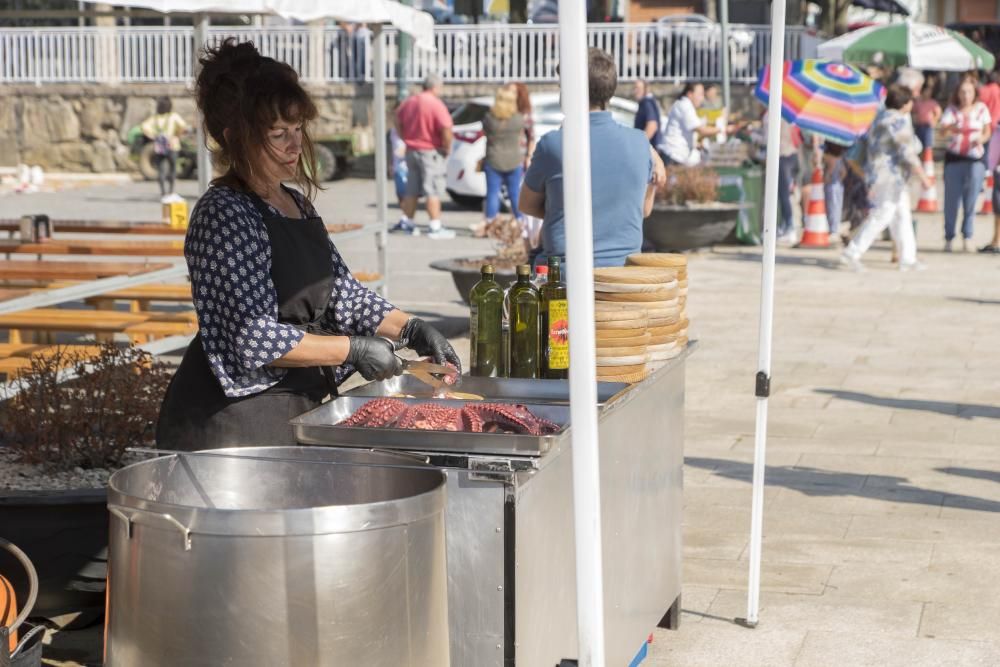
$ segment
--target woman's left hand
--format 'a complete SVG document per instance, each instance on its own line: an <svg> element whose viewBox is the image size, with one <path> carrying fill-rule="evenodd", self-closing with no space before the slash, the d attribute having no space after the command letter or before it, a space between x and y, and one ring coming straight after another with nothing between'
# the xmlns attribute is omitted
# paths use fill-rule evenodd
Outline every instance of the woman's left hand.
<svg viewBox="0 0 1000 667"><path fill-rule="evenodd" d="M449 363L456 367L460 375L462 369L460 359L447 339L438 330L419 318L412 317L405 324L400 334L400 341L407 347L416 351L419 355L432 357L436 363L441 364Z"/></svg>

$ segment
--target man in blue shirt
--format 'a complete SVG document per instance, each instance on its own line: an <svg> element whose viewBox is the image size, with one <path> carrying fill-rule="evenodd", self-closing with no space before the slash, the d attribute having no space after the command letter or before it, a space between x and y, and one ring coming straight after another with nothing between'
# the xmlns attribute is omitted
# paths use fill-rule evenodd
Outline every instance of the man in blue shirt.
<svg viewBox="0 0 1000 667"><path fill-rule="evenodd" d="M613 59L601 49L591 48L588 53L589 69L590 129L594 259L594 267L624 266L626 256L642 250L642 220L651 212L657 186L665 182L666 176L662 162L643 132L617 124L606 108L618 84ZM562 171L562 129L548 133L538 141L521 192L518 208L526 214L544 219L542 230L542 254L536 261L543 262L550 256L564 257L566 245Z"/></svg>
<svg viewBox="0 0 1000 667"><path fill-rule="evenodd" d="M663 160L664 157L663 138L661 128L661 111L655 97L649 90L647 82L640 79L635 82L633 90L633 97L638 103L638 108L634 122L634 127L644 132L648 139L650 144Z"/></svg>

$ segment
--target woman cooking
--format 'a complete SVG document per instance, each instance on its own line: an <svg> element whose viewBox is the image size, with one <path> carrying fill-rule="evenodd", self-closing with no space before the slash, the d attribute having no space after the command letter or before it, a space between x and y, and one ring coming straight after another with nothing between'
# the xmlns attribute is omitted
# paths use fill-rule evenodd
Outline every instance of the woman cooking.
<svg viewBox="0 0 1000 667"><path fill-rule="evenodd" d="M206 132L218 145L214 158L221 175L194 207L184 247L200 329L170 384L161 408L156 437L160 448L192 450L218 447L296 444L288 420L320 404L355 369L366 379L383 380L403 372L394 348L403 346L460 368L460 361L445 337L430 325L399 310L363 286L351 275L310 201L318 187L309 165L316 163L307 128L318 112L290 66L260 55L252 43L229 40L205 51L195 89ZM307 194L285 186L292 181Z"/></svg>

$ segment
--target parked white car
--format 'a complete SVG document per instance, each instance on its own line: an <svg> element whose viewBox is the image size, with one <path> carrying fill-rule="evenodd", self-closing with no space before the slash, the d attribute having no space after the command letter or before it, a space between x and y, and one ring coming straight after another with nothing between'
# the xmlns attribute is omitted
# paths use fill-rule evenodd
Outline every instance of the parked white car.
<svg viewBox="0 0 1000 667"><path fill-rule="evenodd" d="M484 173L476 171L477 163L485 157L486 141L481 122L495 100L491 97L479 97L471 100L456 109L452 114L454 139L446 169L447 179L447 190L452 200L461 205L473 208L481 208L486 192L486 181ZM558 128L563 120L558 92L543 92L531 94L532 112L536 140L548 132ZM615 121L632 128L638 105L633 101L614 96L608 104Z"/></svg>

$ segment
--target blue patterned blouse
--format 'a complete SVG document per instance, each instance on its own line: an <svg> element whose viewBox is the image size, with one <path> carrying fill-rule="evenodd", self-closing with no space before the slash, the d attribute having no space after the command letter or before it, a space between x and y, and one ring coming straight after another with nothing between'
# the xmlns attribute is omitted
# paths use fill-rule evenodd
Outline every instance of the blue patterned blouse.
<svg viewBox="0 0 1000 667"><path fill-rule="evenodd" d="M287 370L268 365L295 348L305 333L291 324L279 323L277 296L271 277L271 248L263 218L248 195L224 186L213 186L203 195L194 208L185 242L185 256L191 277L193 298L206 358L227 397L242 397L258 393L278 383ZM324 330L345 335L374 335L379 325L394 306L362 285L353 276L331 241L329 245L335 274L334 287L322 324ZM336 369L337 383L343 381L354 369L344 364ZM300 206L310 215L316 215L311 205L300 193L294 192Z"/></svg>

